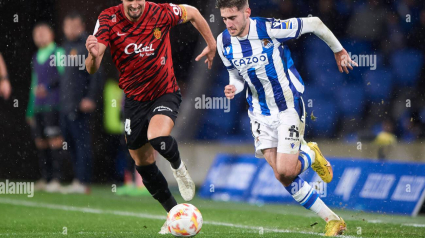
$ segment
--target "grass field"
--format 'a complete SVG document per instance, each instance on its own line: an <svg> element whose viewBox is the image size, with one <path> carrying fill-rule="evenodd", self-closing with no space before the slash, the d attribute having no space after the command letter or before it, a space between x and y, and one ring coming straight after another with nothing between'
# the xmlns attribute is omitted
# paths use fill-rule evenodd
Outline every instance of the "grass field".
<svg viewBox="0 0 425 238"><path fill-rule="evenodd" d="M109 187L95 187L90 195L66 195L37 192L33 198L29 198L25 195L0 195L0 237L63 237L65 232L67 237L173 237L171 235L158 235L157 233L166 219L166 215L161 206L150 197L123 197L114 195ZM257 237L322 237L325 223L311 212L299 206L277 205L268 205L260 206L238 203L230 203L209 201L196 198L191 203L198 207L202 213L204 222L201 232L197 237L230 237L234 238ZM348 225L348 230L344 237L425 237L425 217L421 216L416 218L370 214L361 212L343 211L337 210L338 214L344 218ZM183 202L177 191L175 195L179 202Z"/></svg>

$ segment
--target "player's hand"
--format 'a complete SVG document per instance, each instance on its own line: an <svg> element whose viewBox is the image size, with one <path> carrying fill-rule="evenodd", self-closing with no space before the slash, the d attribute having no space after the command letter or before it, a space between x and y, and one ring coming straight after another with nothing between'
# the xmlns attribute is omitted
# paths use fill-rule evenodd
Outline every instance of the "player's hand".
<svg viewBox="0 0 425 238"><path fill-rule="evenodd" d="M211 69L212 67L213 60L215 56L216 52L216 47L213 47L207 46L203 51L195 60L198 61L205 56L208 58L205 61L205 63L208 63L208 69Z"/></svg>
<svg viewBox="0 0 425 238"><path fill-rule="evenodd" d="M80 111L84 113L90 113L94 111L96 107L96 105L94 101L90 99L86 98L85 98L81 101L80 106Z"/></svg>
<svg viewBox="0 0 425 238"><path fill-rule="evenodd" d="M342 51L335 53L335 57L338 67L338 68L341 73L345 72L345 73L349 74L349 72L348 67L350 70L354 70L353 69L352 65L358 67L357 63L353 61L352 60L350 56L344 48Z"/></svg>
<svg viewBox="0 0 425 238"><path fill-rule="evenodd" d="M3 98L7 100L10 96L11 92L11 86L9 80L1 80L0 83L0 97L5 97Z"/></svg>
<svg viewBox="0 0 425 238"><path fill-rule="evenodd" d="M96 37L92 35L91 35L87 38L86 43L86 48L91 56L95 58L97 58L99 55L99 44Z"/></svg>
<svg viewBox="0 0 425 238"><path fill-rule="evenodd" d="M38 98L45 98L47 95L47 90L44 85L38 85L35 92L35 96Z"/></svg>
<svg viewBox="0 0 425 238"><path fill-rule="evenodd" d="M231 99L233 99L235 95L236 89L237 88L233 85L227 85L226 87L225 85L225 89L224 91L226 98Z"/></svg>

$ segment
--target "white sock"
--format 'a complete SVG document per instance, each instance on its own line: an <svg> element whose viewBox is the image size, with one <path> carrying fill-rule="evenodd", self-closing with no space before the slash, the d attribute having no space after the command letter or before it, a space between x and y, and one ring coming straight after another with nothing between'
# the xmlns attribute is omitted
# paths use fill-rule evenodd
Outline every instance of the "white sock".
<svg viewBox="0 0 425 238"><path fill-rule="evenodd" d="M311 160L311 163L314 163L315 161L315 152L308 146L306 141L303 138L301 141L301 151L305 152L306 153L310 156Z"/></svg>
<svg viewBox="0 0 425 238"><path fill-rule="evenodd" d="M307 144L304 139L301 139L301 148L298 160L299 159L301 163L301 169L300 174L307 170L307 169L311 167L315 160L315 152L312 150L310 148Z"/></svg>
<svg viewBox="0 0 425 238"><path fill-rule="evenodd" d="M317 192L306 182L301 178L297 176L291 185L287 187L285 187L288 192L292 195L295 200L307 209L311 210L317 214L323 219L327 222L331 220L339 220L339 217L331 210L324 203L320 198Z"/></svg>
<svg viewBox="0 0 425 238"><path fill-rule="evenodd" d="M331 220L340 220L340 219L319 197L310 209L320 216L321 218L327 222Z"/></svg>

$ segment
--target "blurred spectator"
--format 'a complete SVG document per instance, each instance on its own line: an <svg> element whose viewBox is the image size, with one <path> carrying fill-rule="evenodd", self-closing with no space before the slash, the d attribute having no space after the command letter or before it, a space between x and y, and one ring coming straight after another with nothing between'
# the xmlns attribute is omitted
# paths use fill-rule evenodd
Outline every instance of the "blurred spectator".
<svg viewBox="0 0 425 238"><path fill-rule="evenodd" d="M419 113L414 110L408 110L401 116L399 120L401 139L407 142L412 142L418 139L422 132L419 117L420 117Z"/></svg>
<svg viewBox="0 0 425 238"><path fill-rule="evenodd" d="M11 87L10 82L8 76L6 65L1 53L0 54L0 97L2 97L7 100L10 96L11 92Z"/></svg>
<svg viewBox="0 0 425 238"><path fill-rule="evenodd" d="M120 177L119 181L124 180L124 185L117 188L116 195L127 195L131 196L150 195L149 191L144 187L141 176L137 172L135 169L135 163L130 155L125 142L124 131L124 116L123 112L125 97L123 91L119 88L117 80L108 78L105 84L104 91L104 129L109 135L108 140L106 140L108 153L107 159L116 162L111 175L115 170ZM122 167L124 167L124 173L122 173ZM119 166L120 164L124 164L124 166ZM105 161L105 163L109 163L109 161Z"/></svg>
<svg viewBox="0 0 425 238"><path fill-rule="evenodd" d="M82 16L75 12L66 16L64 20L63 29L66 39L63 45L66 57L74 57L79 64L69 65L65 68L65 72L61 80L60 86L61 100L61 122L64 135L74 163L74 179L71 185L66 188L64 192L73 193L89 193L89 184L91 179L92 169L92 154L90 122L90 114L96 109L96 100L101 89L101 85L100 72L92 76L88 74L85 68L85 60L87 56L87 51L85 46L85 42L88 36L85 30L85 26Z"/></svg>
<svg viewBox="0 0 425 238"><path fill-rule="evenodd" d="M318 15L317 15L325 24L330 29L332 29L332 32L338 32L343 33L345 32L345 24L341 24L347 21L347 20L344 15L341 15L341 14L337 12L334 0L322 0L318 2ZM342 34L338 36L343 38L344 34L343 34Z"/></svg>
<svg viewBox="0 0 425 238"><path fill-rule="evenodd" d="M381 5L381 0L368 0L367 4L364 5L353 14L349 22L348 32L349 36L357 40L364 40L373 42L377 43L379 41L385 36L384 32L386 20L386 12L385 8Z"/></svg>
<svg viewBox="0 0 425 238"><path fill-rule="evenodd" d="M405 46L405 36L399 23L400 20L397 14L393 13L388 13L386 19L386 36L382 43L382 49L386 55L395 51L401 49Z"/></svg>
<svg viewBox="0 0 425 238"><path fill-rule="evenodd" d="M289 0L285 1L282 1L280 4L280 11L283 17L285 18L289 18L296 17L292 14L294 14L293 8L294 8L292 1L293 0Z"/></svg>
<svg viewBox="0 0 425 238"><path fill-rule="evenodd" d="M43 179L36 181L35 190L45 190L48 192L57 192L61 191L60 178L61 153L63 140L59 124L59 90L58 85L60 76L64 71L64 67L56 66L59 59L55 59L57 54L63 53L63 49L57 47L54 41L54 34L52 28L46 23L39 23L34 27L33 34L33 38L38 50L34 55L32 61L32 81L30 91L30 97L26 116L32 130L38 152L39 165Z"/></svg>
<svg viewBox="0 0 425 238"><path fill-rule="evenodd" d="M283 18L318 16L338 38L346 36L341 42L345 48L359 59L376 56L376 69L367 68L368 59L364 60L365 67L356 68L350 75L328 76L324 74L323 67L309 67L316 57L320 63L333 63L333 58L327 59L319 47L323 42L315 46L313 40L301 38L293 43L295 53L301 52L294 60L300 61L300 74L308 85L321 85L324 78L329 80L333 86L331 94L320 94L316 100L328 100L329 95L339 95L346 85L349 91L357 87L359 92L365 91L366 95L362 98L360 103L352 100L360 97L362 93L354 93L355 98L342 95L337 101L342 103L349 102L353 104L348 107L341 106L328 112L323 112L322 116L330 116L339 113L352 113L356 110L356 115L362 123L339 116L332 129L338 137L346 138L358 135L371 141L375 138L377 125L382 123L383 118L388 117L392 121L397 122L397 128L390 133L397 135L403 141L413 141L424 135L418 128L425 128L425 106L418 107L419 102L425 102L425 93L418 89L425 87L424 77L425 73L425 67L422 66L422 75L418 76L417 65L412 64L422 57L415 50L420 49L425 55L425 9L419 9L421 1L413 0L401 0L393 1L371 0L354 1L344 0L325 0L273 1L274 4L279 3L279 9L274 9L275 5L257 0L250 2L258 15L263 16L270 12L278 11L278 15L273 16ZM211 123L211 115L205 113L197 139L219 140L219 135L227 132L224 128L239 128L243 120L217 120ZM414 101L414 111L420 113L421 117L412 121L406 106L406 99ZM228 81L228 76L218 74L216 82L221 85ZM312 130L313 136L330 137L316 132ZM236 108L236 115L243 115L242 109ZM320 89L315 87L306 93ZM243 136L243 132L235 132L239 136ZM380 136L388 138L386 132ZM410 78L409 82L400 76ZM217 95L221 96L221 91L217 90ZM315 69L322 73L314 73ZM316 124L311 128L318 128ZM329 88L329 84L324 84Z"/></svg>
<svg viewBox="0 0 425 238"><path fill-rule="evenodd" d="M390 146L396 144L397 140L396 141L396 136L393 134L394 128L393 122L391 120L387 119L382 122L382 130L377 136L374 141L374 145L375 144L379 146L378 157L380 159L385 159L387 156L388 150Z"/></svg>

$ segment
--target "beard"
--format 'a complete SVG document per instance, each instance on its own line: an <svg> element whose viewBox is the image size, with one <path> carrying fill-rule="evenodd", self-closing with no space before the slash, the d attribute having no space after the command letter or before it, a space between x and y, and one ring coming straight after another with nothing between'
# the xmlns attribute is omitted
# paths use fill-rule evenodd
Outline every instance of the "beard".
<svg viewBox="0 0 425 238"><path fill-rule="evenodd" d="M137 13L134 13L130 10L128 10L128 13L129 17L130 17L134 20L139 19L142 14L142 9L143 11L142 7L139 11L141 12Z"/></svg>
<svg viewBox="0 0 425 238"><path fill-rule="evenodd" d="M238 33L237 36L240 37L241 37L246 28L246 24L244 24L241 29Z"/></svg>
<svg viewBox="0 0 425 238"><path fill-rule="evenodd" d="M234 35L237 37L242 37L242 35L245 30L247 26L247 23L245 19L244 18L244 23L243 23L241 28L240 31L239 31Z"/></svg>

